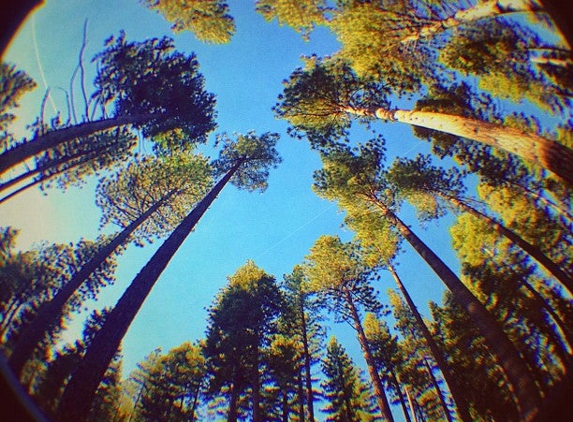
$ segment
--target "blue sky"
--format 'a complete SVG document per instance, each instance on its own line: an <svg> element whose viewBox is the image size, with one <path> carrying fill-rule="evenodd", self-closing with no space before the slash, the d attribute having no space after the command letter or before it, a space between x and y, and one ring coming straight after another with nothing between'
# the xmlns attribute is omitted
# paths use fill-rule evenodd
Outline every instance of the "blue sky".
<svg viewBox="0 0 573 422"><path fill-rule="evenodd" d="M325 30L316 31L307 43L289 28L267 23L255 12L253 3L245 1L231 2L231 13L236 19L237 33L230 44L221 46L206 45L199 42L189 32L174 36L163 18L139 5L137 0L47 0L47 4L28 20L10 47L4 59L15 63L37 81L38 88L22 100L16 129L23 135L25 124L31 123L38 114L46 86L51 88L53 104L65 113L61 88L68 89L70 78L75 67L82 38L83 22L88 17L88 44L85 52L88 93L94 71L89 62L94 54L102 49L103 41L123 29L131 41L166 35L174 37L177 50L196 53L209 90L217 95L218 132L274 131L282 134L278 148L284 160L280 167L271 173L268 190L262 194L242 192L228 185L170 263L146 301L123 342L124 376L154 348L161 347L165 351L184 342L202 337L205 329L205 309L229 276L249 259L279 280L304 258L314 241L322 234L339 234L347 240L352 234L340 228L343 216L334 204L320 199L311 190L312 172L320 167L318 155L310 150L306 142L293 140L286 135L286 123L276 120L271 109L282 89L282 82L300 62L300 56L313 53L323 55L335 52L339 48L335 38ZM81 236L90 239L97 237L100 213L94 202L95 179L82 187L70 189L64 193L53 190L46 196L34 190L23 194L0 207L0 224L22 229L18 247L25 249L38 242L76 242ZM398 270L423 313L428 300L441 301L442 285L409 247L405 246ZM105 290L97 304L89 303L89 308L113 305L161 241L140 249L131 245L120 259L116 284ZM449 217L421 229L406 206L401 215L408 224L457 271L458 263L450 250ZM380 125L388 142L388 156L411 156L427 151L427 144L414 138L409 127L400 124ZM330 333L335 334L360 365L365 366L353 332L342 325L331 325ZM386 299L384 292L394 286L389 274L384 274L378 287L382 301ZM77 334L81 318L72 324L71 337ZM46 116L53 115L52 103L46 107ZM149 153L150 149L143 141L139 150Z"/></svg>

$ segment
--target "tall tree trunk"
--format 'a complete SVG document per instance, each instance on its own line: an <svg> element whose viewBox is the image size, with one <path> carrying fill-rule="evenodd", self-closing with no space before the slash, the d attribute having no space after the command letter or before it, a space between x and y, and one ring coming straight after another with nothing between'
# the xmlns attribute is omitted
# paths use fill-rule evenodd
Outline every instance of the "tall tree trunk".
<svg viewBox="0 0 573 422"><path fill-rule="evenodd" d="M373 386L379 408L384 419L389 422L393 422L394 421L386 395L383 386L382 381L380 377L366 336L357 310L349 288L345 285L344 292L345 300L349 307L355 328L357 332L358 339L362 349L364 357L366 361L368 370Z"/></svg>
<svg viewBox="0 0 573 422"><path fill-rule="evenodd" d="M282 391L282 422L289 422L289 414L288 397L288 393L286 389Z"/></svg>
<svg viewBox="0 0 573 422"><path fill-rule="evenodd" d="M451 414L446 403L445 398L436 378L433 372L431 367L427 361L426 357L423 357L422 359L427 370L433 386L443 407L444 413L448 422L452 422Z"/></svg>
<svg viewBox="0 0 573 422"><path fill-rule="evenodd" d="M297 380L298 398L298 403L299 409L298 413L299 421L301 422L305 422L306 418L305 413L305 408L304 404L305 398L303 382L302 366L298 372Z"/></svg>
<svg viewBox="0 0 573 422"><path fill-rule="evenodd" d="M389 376L389 377L394 386L397 393L400 404L401 405L405 420L405 422L412 422L409 414L405 398L402 392L401 388L400 383L396 374L394 370L391 370Z"/></svg>
<svg viewBox="0 0 573 422"><path fill-rule="evenodd" d="M44 4L44 0L21 0L17 1L9 1L4 3L2 7L3 11L0 15L0 59L3 58L7 48L10 42L26 19L36 9Z"/></svg>
<svg viewBox="0 0 573 422"><path fill-rule="evenodd" d="M104 325L93 338L92 342L79 366L68 383L59 405L58 412L60 422L76 422L83 421L88 414L98 386L104 374L129 327L155 283L178 249L223 188L245 160L239 160L187 216L164 242L148 262L137 275L108 316Z"/></svg>
<svg viewBox="0 0 573 422"><path fill-rule="evenodd" d="M252 377L252 389L253 411L253 422L262 422L260 402L260 383L259 364L260 342L260 334L258 331L256 334L256 343L254 349L254 359Z"/></svg>
<svg viewBox="0 0 573 422"><path fill-rule="evenodd" d="M433 355L436 362L442 373L449 390L456 405L458 414L461 420L465 422L472 422L473 420L469 411L469 406L465 398L464 392L454 376L450 370L449 366L444 357L443 353L437 345L412 299L402 282L393 265L389 264L388 269L405 299L429 348Z"/></svg>
<svg viewBox="0 0 573 422"><path fill-rule="evenodd" d="M382 212L394 225L400 233L434 271L452 293L457 303L466 310L486 340L494 356L503 369L508 381L508 385L519 413L521 421L530 421L538 413L541 400L537 387L531 373L513 344L504 332L496 319L451 270L425 243L382 202L376 199L374 202Z"/></svg>
<svg viewBox="0 0 573 422"><path fill-rule="evenodd" d="M140 124L145 122L154 116L146 113L145 115L121 116L115 118L98 120L92 122L88 122L57 130L36 137L27 142L10 149L0 155L0 175L17 165L34 156L44 151L58 146L71 140L84 137L112 128L124 125L133 124Z"/></svg>
<svg viewBox="0 0 573 422"><path fill-rule="evenodd" d="M535 301L538 307L548 313L563 333L564 340L569 347L573 349L573 331L563 320L555 311L551 305L548 305L547 300L535 289L525 280L521 280L521 286L522 286L533 295ZM563 349L566 350L566 347Z"/></svg>
<svg viewBox="0 0 573 422"><path fill-rule="evenodd" d="M171 191L158 201L117 235L114 239L100 249L66 284L50 301L41 305L33 321L25 327L8 360L8 364L16 376L20 376L25 363L30 359L34 351L45 335L49 328L61 315L62 310L65 304L90 276L99 267L122 245L126 242L133 232L164 204L167 200L177 193L176 189Z"/></svg>
<svg viewBox="0 0 573 422"><path fill-rule="evenodd" d="M406 37L401 40L402 43L408 43L417 41L422 38L431 37L448 29L479 20L489 18L496 18L505 14L519 12L538 12L542 10L539 5L534 2L526 0L488 0L479 3L470 8L458 11L451 17L423 25L415 29L415 33Z"/></svg>
<svg viewBox="0 0 573 422"><path fill-rule="evenodd" d="M309 422L314 422L314 410L313 406L314 398L312 386L311 364L311 360L308 341L308 335L306 323L306 320L303 297L302 299L301 297L299 310L301 314L301 322L304 357L306 390L308 415Z"/></svg>
<svg viewBox="0 0 573 422"><path fill-rule="evenodd" d="M227 422L238 422L238 396L239 396L235 381L231 386L231 393L230 397L229 408L227 418Z"/></svg>
<svg viewBox="0 0 573 422"><path fill-rule="evenodd" d="M408 387L405 387L405 390L408 401L414 422L418 422L418 420L415 407L413 398L412 398L410 393Z"/></svg>
<svg viewBox="0 0 573 422"><path fill-rule="evenodd" d="M434 112L409 110L391 110L383 108L378 108L373 110L365 109L350 109L343 110L361 116L370 116L389 121L395 121L448 133L492 146L516 155L523 159L548 170L556 174L569 184L573 186L573 150L559 143L519 129L502 126L484 121L450 114Z"/></svg>
<svg viewBox="0 0 573 422"><path fill-rule="evenodd" d="M526 241L517 234L504 226L494 219L481 212L455 197L438 194L449 201L459 209L465 211L479 219L483 220L499 234L505 237L528 254L544 268L548 272L554 277L568 290L570 294L573 294L573 279L564 271L543 253L540 249Z"/></svg>
<svg viewBox="0 0 573 422"><path fill-rule="evenodd" d="M65 169L67 171L80 165L88 162L96 158L107 150L113 149L114 145L106 145L89 151L81 152L67 156L62 157L56 161L50 162L46 165L38 166L33 169L11 179L1 184L0 185L0 192L1 192L37 174L42 173L66 163L67 163L77 158L87 157L89 158L84 161L79 162ZM41 176L40 180L46 180L53 176L51 173L49 177ZM55 175L61 172L57 172L53 174Z"/></svg>

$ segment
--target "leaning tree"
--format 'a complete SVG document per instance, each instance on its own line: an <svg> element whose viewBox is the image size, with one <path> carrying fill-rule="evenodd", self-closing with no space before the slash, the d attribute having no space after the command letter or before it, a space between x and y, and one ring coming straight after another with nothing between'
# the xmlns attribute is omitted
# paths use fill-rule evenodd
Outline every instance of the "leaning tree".
<svg viewBox="0 0 573 422"><path fill-rule="evenodd" d="M179 248L224 187L230 182L239 188L251 191L258 190L265 190L270 168L276 166L281 161L275 146L278 139L278 134L265 133L259 137L252 132L245 135L238 135L236 141L223 134L218 140L222 145L219 157L213 164L218 174L224 174L217 183L183 220L163 243L134 279L117 303L103 327L98 333L74 375L70 380L62 397L58 412L61 421L81 421L89 411L96 389L130 325L159 277Z"/></svg>

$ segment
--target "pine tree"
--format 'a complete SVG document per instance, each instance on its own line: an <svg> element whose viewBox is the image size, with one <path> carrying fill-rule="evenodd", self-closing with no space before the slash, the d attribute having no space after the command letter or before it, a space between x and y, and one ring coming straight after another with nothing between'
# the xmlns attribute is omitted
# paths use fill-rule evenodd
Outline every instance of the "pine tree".
<svg viewBox="0 0 573 422"><path fill-rule="evenodd" d="M322 410L328 415L326 420L331 421L352 422L381 420L376 414L377 413L372 394L369 389L359 370L343 348L333 336L328 343L325 357L322 363L322 369L326 379L321 384L325 392L325 396L329 403Z"/></svg>

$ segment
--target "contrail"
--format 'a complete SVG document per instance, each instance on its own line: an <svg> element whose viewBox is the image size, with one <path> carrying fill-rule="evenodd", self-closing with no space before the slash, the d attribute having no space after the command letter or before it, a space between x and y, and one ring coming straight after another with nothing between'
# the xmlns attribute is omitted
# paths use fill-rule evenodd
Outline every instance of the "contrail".
<svg viewBox="0 0 573 422"><path fill-rule="evenodd" d="M286 240L290 238L303 229L323 214L327 211L333 208L337 203L331 203L312 218L302 225L280 240L275 243L262 253L258 254L257 259L263 256L280 244Z"/></svg>
<svg viewBox="0 0 573 422"><path fill-rule="evenodd" d="M35 19L32 13L32 36L34 47L35 56L42 81L46 89L49 89L46 79L40 59L39 54L37 43L35 27ZM51 94L48 94L49 99L55 113L57 113L57 109L53 100Z"/></svg>

